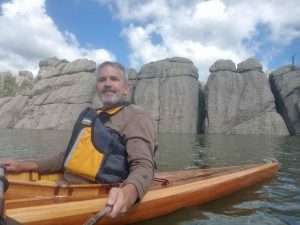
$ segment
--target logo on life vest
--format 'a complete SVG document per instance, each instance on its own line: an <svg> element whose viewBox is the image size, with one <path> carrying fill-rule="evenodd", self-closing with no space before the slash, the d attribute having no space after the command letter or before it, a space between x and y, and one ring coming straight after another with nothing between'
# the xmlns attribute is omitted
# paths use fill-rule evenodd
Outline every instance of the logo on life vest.
<svg viewBox="0 0 300 225"><path fill-rule="evenodd" d="M91 126L92 121L91 120L90 118L84 117L82 121L80 122L84 125Z"/></svg>

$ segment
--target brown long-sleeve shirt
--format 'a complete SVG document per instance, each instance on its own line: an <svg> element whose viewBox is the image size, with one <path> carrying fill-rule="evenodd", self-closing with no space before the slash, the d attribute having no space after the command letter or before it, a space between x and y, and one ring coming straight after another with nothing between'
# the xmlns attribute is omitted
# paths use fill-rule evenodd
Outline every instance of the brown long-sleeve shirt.
<svg viewBox="0 0 300 225"><path fill-rule="evenodd" d="M139 199L142 199L152 181L154 173L154 155L157 144L157 138L154 123L149 114L142 108L136 105L129 105L117 113L111 116L108 120L104 122L106 126L118 131L123 138L126 145L128 156L129 168L130 172L128 178L124 181L123 185L129 183L133 184L137 188ZM64 151L49 158L38 160L38 171L43 173L50 172L59 171L63 169L63 165ZM65 180L70 182L82 183L91 182L86 179L65 171Z"/></svg>

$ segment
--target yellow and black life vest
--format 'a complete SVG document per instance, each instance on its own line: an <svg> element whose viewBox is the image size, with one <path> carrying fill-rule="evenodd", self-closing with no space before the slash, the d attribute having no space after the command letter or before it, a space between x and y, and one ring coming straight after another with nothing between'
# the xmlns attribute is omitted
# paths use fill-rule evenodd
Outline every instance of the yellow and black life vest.
<svg viewBox="0 0 300 225"><path fill-rule="evenodd" d="M121 105L121 106L104 111L87 108L80 114L74 126L71 138L67 147L64 162L64 168L65 170L97 182L104 183L116 183L121 182L127 178L129 171L128 167L126 147L122 138L117 131L105 126L101 120L101 118L109 117L123 109L126 105Z"/></svg>

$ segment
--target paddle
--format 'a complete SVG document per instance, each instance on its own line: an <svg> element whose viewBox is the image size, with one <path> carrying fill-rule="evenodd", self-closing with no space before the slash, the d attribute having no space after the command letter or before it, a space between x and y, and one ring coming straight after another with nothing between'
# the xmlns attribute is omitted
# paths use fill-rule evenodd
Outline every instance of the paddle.
<svg viewBox="0 0 300 225"><path fill-rule="evenodd" d="M5 176L4 177L5 172L5 168L1 167L0 168L0 225L6 225L4 213L5 213L4 206L4 194L8 188L8 182Z"/></svg>
<svg viewBox="0 0 300 225"><path fill-rule="evenodd" d="M106 204L104 208L100 211L87 220L83 225L93 225L95 224L101 219L108 213L111 211L113 206L108 204Z"/></svg>

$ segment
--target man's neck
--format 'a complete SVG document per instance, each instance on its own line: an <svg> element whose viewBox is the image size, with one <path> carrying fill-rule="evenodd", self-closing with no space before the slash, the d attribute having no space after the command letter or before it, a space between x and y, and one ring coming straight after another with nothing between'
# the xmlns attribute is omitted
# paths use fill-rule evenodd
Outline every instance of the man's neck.
<svg viewBox="0 0 300 225"><path fill-rule="evenodd" d="M117 103L111 104L107 104L103 105L104 106L100 108L103 110L106 110L118 107L124 105L129 105L130 103L130 102L122 100L122 101L117 102Z"/></svg>

